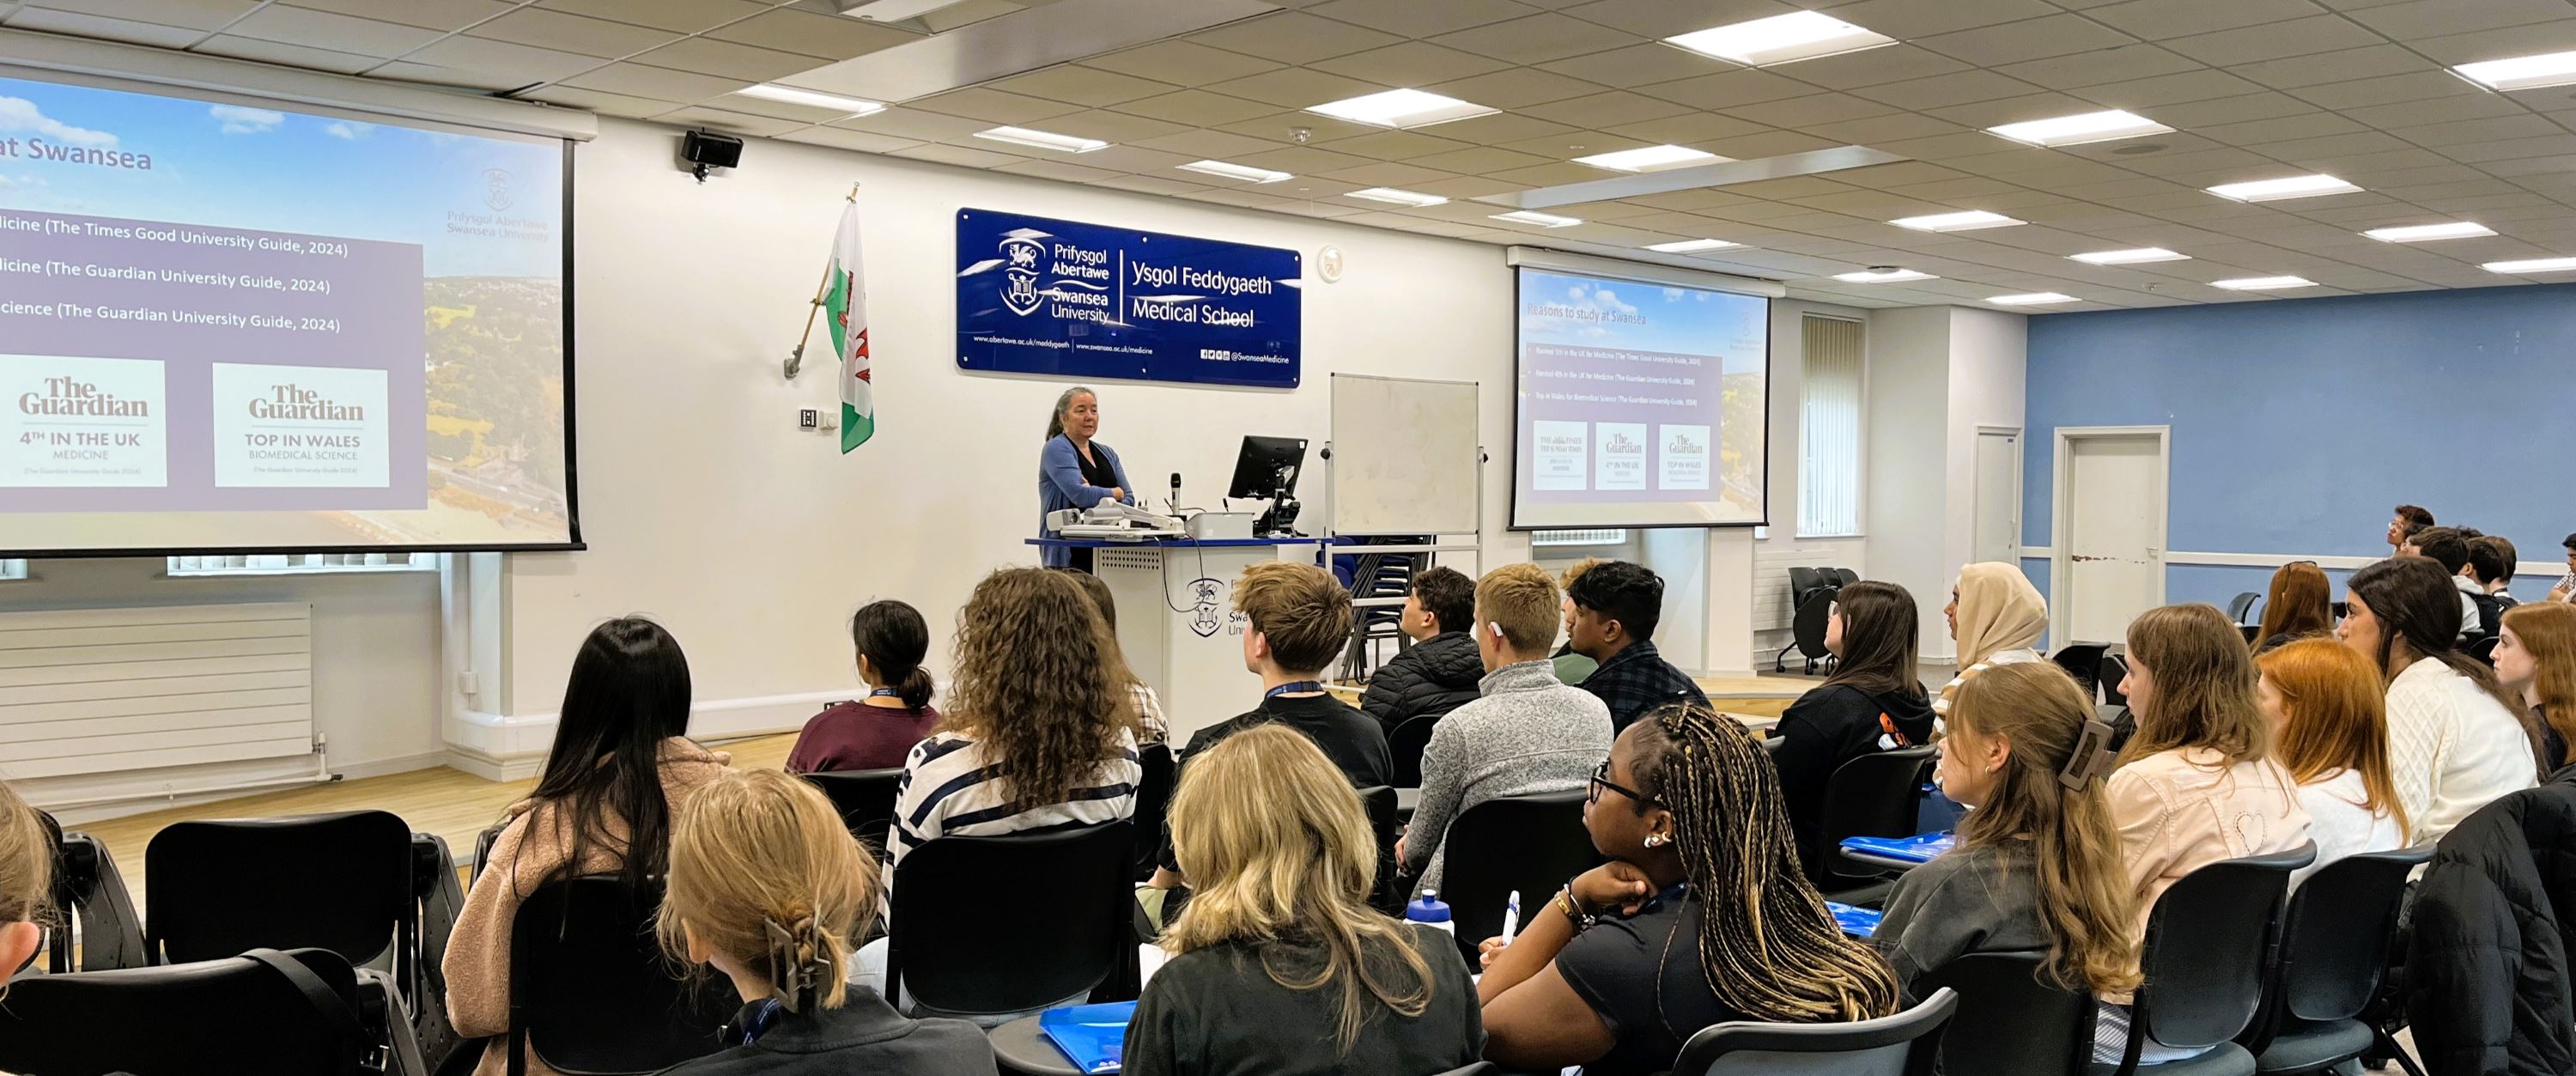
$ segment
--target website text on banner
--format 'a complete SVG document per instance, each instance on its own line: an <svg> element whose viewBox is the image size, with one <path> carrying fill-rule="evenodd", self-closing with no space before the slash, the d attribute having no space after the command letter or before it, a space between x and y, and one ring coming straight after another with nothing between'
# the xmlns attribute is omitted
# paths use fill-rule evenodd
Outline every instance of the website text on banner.
<svg viewBox="0 0 2576 1076"><path fill-rule="evenodd" d="M1084 380L1111 378L1281 388L1295 388L1301 378L1301 255L1291 250L969 209L959 211L957 234L957 351L960 370L1029 374Z"/></svg>
<svg viewBox="0 0 2576 1076"><path fill-rule="evenodd" d="M1767 338L1767 298L1706 289L1520 268L1518 286L1518 349L1513 526L1519 528L1651 527L1760 524L1765 521Z"/></svg>
<svg viewBox="0 0 2576 1076"><path fill-rule="evenodd" d="M0 518L0 554L38 552L559 547L575 542L565 414L563 144L550 140L478 135L204 100L0 78Z"/></svg>

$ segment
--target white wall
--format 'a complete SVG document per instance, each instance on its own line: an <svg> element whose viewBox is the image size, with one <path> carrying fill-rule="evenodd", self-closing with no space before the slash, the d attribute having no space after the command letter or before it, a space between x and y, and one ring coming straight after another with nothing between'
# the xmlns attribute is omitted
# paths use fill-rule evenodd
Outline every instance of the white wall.
<svg viewBox="0 0 2576 1076"><path fill-rule="evenodd" d="M0 610L302 601L312 605L313 709L316 732L326 740L331 770L357 776L437 765L445 753L436 718L445 692L440 675L438 576L431 572L240 578L165 578L163 559L37 560L28 580L0 583ZM285 759L178 768L130 775L88 775L22 782L14 786L39 806L312 775L316 768L311 760ZM57 813L73 822L165 805L147 799Z"/></svg>
<svg viewBox="0 0 2576 1076"><path fill-rule="evenodd" d="M2017 313L1955 306L1951 312L1949 385L1944 397L1948 407L1944 525L1945 562L1952 573L1975 557L1974 443L1980 426L2020 428L2024 423L2027 370L2027 316Z"/></svg>
<svg viewBox="0 0 2576 1076"><path fill-rule="evenodd" d="M601 137L578 151L576 222L579 479L587 552L508 558L505 695L478 707L542 723L554 709L580 637L600 618L636 611L662 619L689 652L697 698L717 706L716 727L789 726L853 683L844 624L850 610L880 596L912 601L943 630L975 580L997 565L1034 562L1036 457L1048 411L1064 382L959 373L953 361L955 211L988 208L1315 251L1329 242L1345 251L1346 276L1330 285L1310 276L1305 293L1303 385L1292 393L1126 382L1100 382L1104 441L1119 450L1133 483L1158 496L1178 469L1200 503L1220 492L1242 433L1328 437L1327 378L1335 370L1481 382L1487 469L1485 541L1499 561L1526 557L1526 539L1506 532L1513 288L1500 248L755 139L740 169L700 185L672 166L673 130L605 120ZM843 457L831 436L795 430L794 408L836 406L828 358L791 383L777 369L803 319L845 190L861 182L879 429L874 441ZM1320 492L1320 468L1303 488Z"/></svg>
<svg viewBox="0 0 2576 1076"><path fill-rule="evenodd" d="M1874 350L1869 310L1798 299L1775 300L1771 308L1770 458L1768 464L1771 505L1767 537L1756 543L1751 617L1755 666L1766 671L1793 634L1784 627L1764 630L1763 623L1788 623L1783 611L1787 605L1786 566L1790 564L1844 566L1869 577L1865 537L1820 537L1801 534L1798 527L1803 429L1803 318L1810 313L1861 321L1864 325L1864 347ZM1874 367L1864 354L1864 409L1875 392ZM1865 421L1862 426L1864 461L1874 432ZM1871 521L1865 499L1860 523L1864 536L1870 529Z"/></svg>
<svg viewBox="0 0 2576 1076"><path fill-rule="evenodd" d="M1946 565L1944 549L1947 415L1945 402L1949 384L1950 319L1947 308L1908 308L1875 311L1869 325L1868 443L1865 455L1865 517L1868 575L1905 586L1917 599L1924 656L1946 658L1955 652L1941 613L1953 568Z"/></svg>

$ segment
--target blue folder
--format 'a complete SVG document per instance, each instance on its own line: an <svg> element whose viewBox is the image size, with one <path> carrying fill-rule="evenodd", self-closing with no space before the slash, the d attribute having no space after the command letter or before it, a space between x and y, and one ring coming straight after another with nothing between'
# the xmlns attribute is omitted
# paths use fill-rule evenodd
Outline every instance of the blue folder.
<svg viewBox="0 0 2576 1076"><path fill-rule="evenodd" d="M1039 1030L1077 1067L1087 1074L1120 1073L1124 1040L1136 1007L1135 1001L1065 1007L1044 1011L1039 1018Z"/></svg>
<svg viewBox="0 0 2576 1076"><path fill-rule="evenodd" d="M1903 838L1853 837L1841 841L1841 847L1849 851L1920 864L1925 863L1950 850L1955 845L1955 836L1952 832L1924 834Z"/></svg>
<svg viewBox="0 0 2576 1076"><path fill-rule="evenodd" d="M1872 936L1884 917L1881 911L1828 901L1827 905L1842 932L1853 937L1867 938Z"/></svg>

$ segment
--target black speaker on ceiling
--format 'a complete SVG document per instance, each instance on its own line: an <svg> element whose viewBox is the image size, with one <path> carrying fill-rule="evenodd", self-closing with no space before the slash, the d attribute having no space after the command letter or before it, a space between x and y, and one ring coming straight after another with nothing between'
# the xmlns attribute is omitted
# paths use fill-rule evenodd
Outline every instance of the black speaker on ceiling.
<svg viewBox="0 0 2576 1076"><path fill-rule="evenodd" d="M702 184L711 168L732 168L738 166L744 145L742 138L706 131L692 131L684 133L681 145L681 159L690 165L692 173Z"/></svg>

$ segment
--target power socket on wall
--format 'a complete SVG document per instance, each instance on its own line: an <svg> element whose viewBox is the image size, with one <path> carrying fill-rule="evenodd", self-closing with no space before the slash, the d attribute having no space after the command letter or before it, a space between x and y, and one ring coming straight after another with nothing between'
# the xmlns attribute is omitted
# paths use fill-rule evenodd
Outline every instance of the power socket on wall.
<svg viewBox="0 0 2576 1076"><path fill-rule="evenodd" d="M797 412L797 427L802 430L815 430L820 428L820 410L815 408L799 408Z"/></svg>

